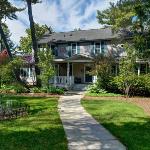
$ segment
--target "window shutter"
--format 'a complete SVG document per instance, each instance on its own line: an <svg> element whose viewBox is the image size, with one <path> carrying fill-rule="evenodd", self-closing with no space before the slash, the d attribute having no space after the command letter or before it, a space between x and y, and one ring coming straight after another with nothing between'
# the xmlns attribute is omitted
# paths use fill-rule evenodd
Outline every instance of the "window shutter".
<svg viewBox="0 0 150 150"><path fill-rule="evenodd" d="M101 41L101 53L104 54L106 50L106 41Z"/></svg>
<svg viewBox="0 0 150 150"><path fill-rule="evenodd" d="M54 55L57 56L58 56L58 48L59 47L55 46L53 52L54 50Z"/></svg>
<svg viewBox="0 0 150 150"><path fill-rule="evenodd" d="M94 55L95 53L94 46L94 42L91 42L90 49L91 55Z"/></svg>
<svg viewBox="0 0 150 150"><path fill-rule="evenodd" d="M80 54L80 45L81 44L77 43L77 54Z"/></svg>
<svg viewBox="0 0 150 150"><path fill-rule="evenodd" d="M69 43L67 47L68 55L70 58L71 56L71 43Z"/></svg>

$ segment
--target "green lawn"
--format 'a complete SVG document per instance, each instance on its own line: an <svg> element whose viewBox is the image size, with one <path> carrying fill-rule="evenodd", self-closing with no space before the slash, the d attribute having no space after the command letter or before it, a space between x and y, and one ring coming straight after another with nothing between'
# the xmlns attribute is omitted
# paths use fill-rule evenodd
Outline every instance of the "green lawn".
<svg viewBox="0 0 150 150"><path fill-rule="evenodd" d="M30 115L10 121L0 121L0 150L67 150L67 142L65 134L58 112L57 106L58 102L57 103L57 98L43 98L21 97L14 97L7 96L6 95L5 100L15 100L20 101L27 104L31 107Z"/></svg>
<svg viewBox="0 0 150 150"><path fill-rule="evenodd" d="M111 97L124 96L120 94L110 93L90 93L88 92L84 95L89 96L91 96L95 97L99 96L104 97Z"/></svg>
<svg viewBox="0 0 150 150"><path fill-rule="evenodd" d="M114 135L119 138L121 142L125 145L126 145L129 150L150 150L150 118L146 115L142 109L130 103L120 101L106 100L82 100L82 104L89 113L99 122L103 125Z"/></svg>

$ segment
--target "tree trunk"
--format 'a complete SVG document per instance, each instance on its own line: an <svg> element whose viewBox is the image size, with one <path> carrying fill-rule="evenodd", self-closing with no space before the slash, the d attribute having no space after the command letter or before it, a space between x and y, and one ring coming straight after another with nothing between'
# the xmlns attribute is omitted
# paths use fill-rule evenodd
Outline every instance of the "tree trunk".
<svg viewBox="0 0 150 150"><path fill-rule="evenodd" d="M40 71L38 65L38 58L37 54L38 50L36 37L34 23L32 12L32 4L31 0L26 0L28 8L28 13L30 25L31 32L32 44L32 57L35 64L35 74L37 82L36 83L37 86L41 86L40 80L38 79L38 75L40 75Z"/></svg>
<svg viewBox="0 0 150 150"><path fill-rule="evenodd" d="M0 23L0 31L1 37L4 43L8 53L9 57L12 58L12 56L9 46L7 42L7 39L3 30L1 22Z"/></svg>

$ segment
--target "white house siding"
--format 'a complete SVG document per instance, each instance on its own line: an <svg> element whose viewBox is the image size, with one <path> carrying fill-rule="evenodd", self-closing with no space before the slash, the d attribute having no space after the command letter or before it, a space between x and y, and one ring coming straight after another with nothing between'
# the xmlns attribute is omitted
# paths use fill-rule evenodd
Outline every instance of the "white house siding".
<svg viewBox="0 0 150 150"><path fill-rule="evenodd" d="M81 43L79 44L80 48L80 54L92 55L91 54L91 43L90 42L88 43Z"/></svg>

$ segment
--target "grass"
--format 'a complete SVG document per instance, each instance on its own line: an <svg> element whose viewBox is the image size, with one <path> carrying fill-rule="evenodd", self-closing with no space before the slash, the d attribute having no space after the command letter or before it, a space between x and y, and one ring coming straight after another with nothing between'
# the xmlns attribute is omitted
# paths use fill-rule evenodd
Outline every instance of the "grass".
<svg viewBox="0 0 150 150"><path fill-rule="evenodd" d="M133 104L121 101L105 100L82 100L82 104L89 113L99 122L106 128L114 135L119 138L122 143L129 149L127 150L149 150L150 148L150 118L146 115L142 109Z"/></svg>
<svg viewBox="0 0 150 150"><path fill-rule="evenodd" d="M92 93L88 92L84 95L88 96L99 97L97 96L106 97L110 97L123 96L121 94L109 93Z"/></svg>
<svg viewBox="0 0 150 150"><path fill-rule="evenodd" d="M16 100L27 104L31 106L30 114L27 116L9 121L0 121L0 150L50 150L48 149L55 150L67 150L67 142L64 130L57 110L57 98L39 98L25 97L5 96L4 100Z"/></svg>

